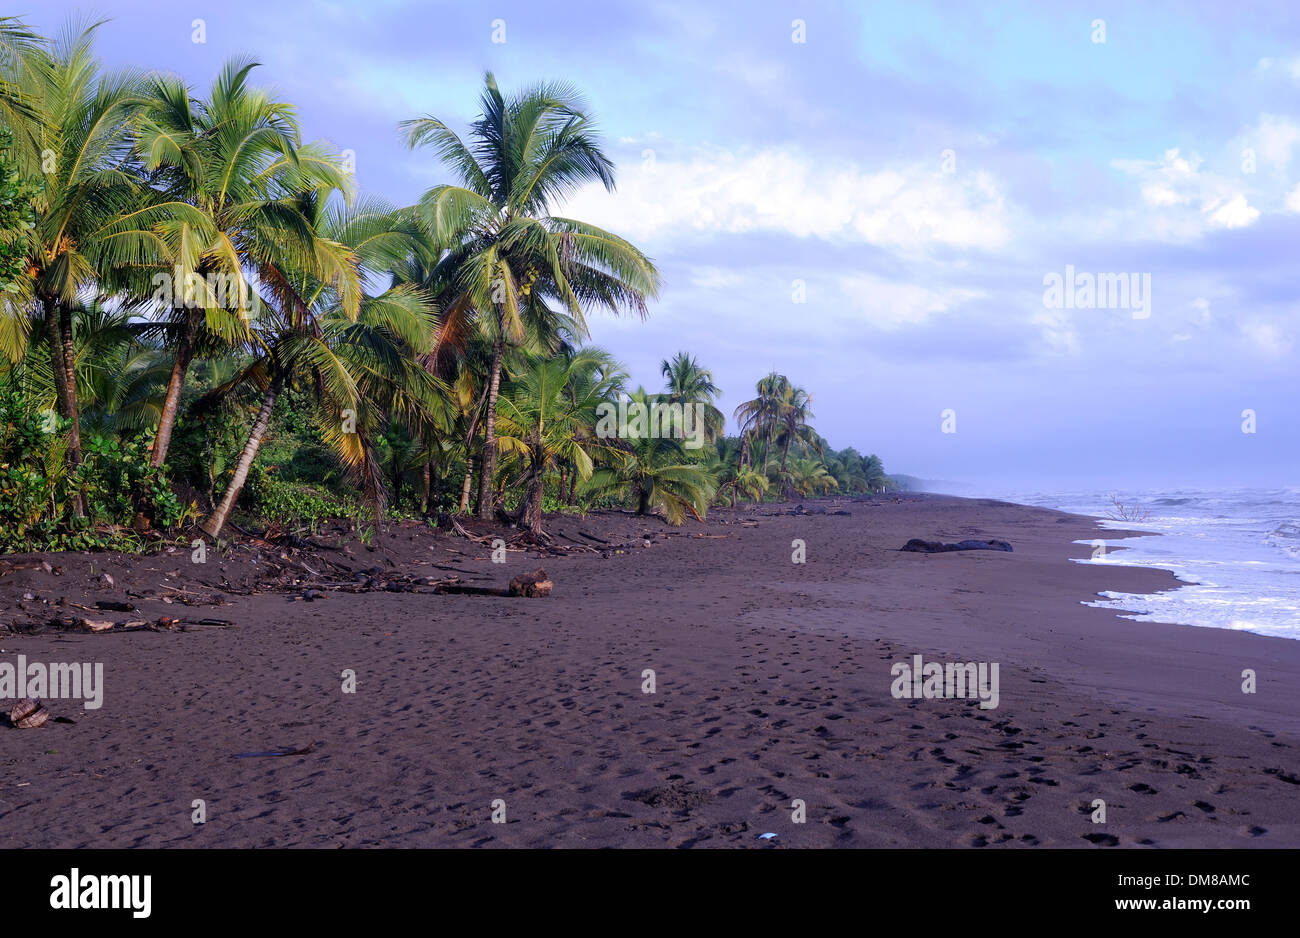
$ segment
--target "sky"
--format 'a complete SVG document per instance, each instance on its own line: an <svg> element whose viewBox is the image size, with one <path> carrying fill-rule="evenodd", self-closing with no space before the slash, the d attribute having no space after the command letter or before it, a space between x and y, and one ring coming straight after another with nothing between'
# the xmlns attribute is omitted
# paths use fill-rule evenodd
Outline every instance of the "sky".
<svg viewBox="0 0 1300 938"><path fill-rule="evenodd" d="M252 55L260 64L254 79L297 105L305 135L353 154L361 190L400 205L453 176L428 152L407 150L396 128L399 121L432 114L461 129L474 119L485 70L507 91L545 80L567 80L583 93L617 168L617 191L586 188L555 209L628 237L657 261L665 286L644 320L592 315L590 341L613 352L649 390L661 386L659 362L685 349L713 371L727 415L774 369L812 393L816 428L832 445L880 454L888 470L995 491L1300 485L1300 366L1300 13L1290 3L1149 3L699 2L284 2L265 0L74 3L22 0L11 11L48 36L73 18L107 18L97 37L103 63L175 72L203 91L229 56Z"/></svg>

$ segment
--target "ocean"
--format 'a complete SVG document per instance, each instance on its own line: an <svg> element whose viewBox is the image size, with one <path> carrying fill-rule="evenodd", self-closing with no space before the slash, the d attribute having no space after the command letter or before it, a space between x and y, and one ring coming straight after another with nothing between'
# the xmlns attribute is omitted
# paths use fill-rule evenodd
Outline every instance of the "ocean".
<svg viewBox="0 0 1300 938"><path fill-rule="evenodd" d="M1160 594L1140 595L1109 592L1088 605L1125 610L1125 618L1236 630L1300 640L1300 487L1273 489L1205 490L1031 493L1002 494L991 496L1014 502L1109 518L1117 513L1111 494L1123 505L1148 516L1142 521L1106 521L1105 528L1151 531L1163 536L1104 538L1108 546L1120 545L1127 549L1107 554L1104 559L1079 561L1160 568L1171 571L1188 586Z"/></svg>

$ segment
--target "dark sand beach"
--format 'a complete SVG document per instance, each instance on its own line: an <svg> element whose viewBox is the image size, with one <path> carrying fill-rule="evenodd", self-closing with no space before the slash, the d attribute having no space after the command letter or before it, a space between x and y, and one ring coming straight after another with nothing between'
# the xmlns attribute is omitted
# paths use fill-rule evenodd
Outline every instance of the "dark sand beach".
<svg viewBox="0 0 1300 938"><path fill-rule="evenodd" d="M991 501L909 496L819 501L831 513L794 516L774 504L711 512L707 522L675 527L621 513L547 519L557 544L633 543L629 551L537 557L513 550L499 566L488 547L419 526L391 526L368 545L325 553L334 563L504 587L513 575L543 566L556 585L550 598L337 591L306 602L289 592L239 593L259 580L255 546L193 565L187 550L140 559L108 554L43 555L57 570L15 569L0 577L0 621L25 631L0 631L0 661L103 662L103 707L51 699L52 721L39 730L0 729L0 839L9 847L1112 847L1300 847L1300 642L1243 633L1136 622L1081 604L1105 590L1145 593L1177 587L1173 576L1137 568L1075 564L1099 530L1092 519ZM975 699L894 699L890 666L919 654L926 660L999 663L999 706L983 710ZM64 613L103 618L227 619L232 627L97 634L27 626ZM1005 538L1015 552L902 553L897 549L909 539ZM57 601L130 600L140 612L96 614L53 605ZM162 594L202 601L219 592L228 605L163 604ZM1258 693L1242 693L1242 670L1257 672ZM791 563L793 539L806 542L807 563ZM206 802L206 824L191 823L196 798ZM1105 800L1106 823L1092 823L1093 800ZM356 672L356 694L341 692L345 669ZM806 803L807 823L791 822L794 800ZM644 670L655 671L656 694L642 694ZM504 800L507 824L491 823L495 800Z"/></svg>

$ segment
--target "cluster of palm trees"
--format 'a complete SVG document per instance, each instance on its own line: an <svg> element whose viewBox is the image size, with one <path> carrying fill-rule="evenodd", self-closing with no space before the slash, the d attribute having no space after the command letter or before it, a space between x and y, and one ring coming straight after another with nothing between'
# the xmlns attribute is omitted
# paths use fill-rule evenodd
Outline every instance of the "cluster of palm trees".
<svg viewBox="0 0 1300 938"><path fill-rule="evenodd" d="M255 62L232 59L203 93L172 76L102 69L93 52L96 25L72 26L50 43L13 18L0 18L0 181L6 228L0 235L0 380L35 409L58 414L60 457L75 478L85 433L145 436L149 465L160 477L171 468L178 426L237 426L241 432L200 526L213 537L227 524L290 392L366 502L381 509L414 476L425 511L447 502L487 519L508 508L540 536L544 506L628 503L678 521L721 498L760 497L774 484L785 494L887 485L878 462L831 453L810 427L809 395L776 374L760 381L756 398L737 409L742 441L725 438L712 375L686 353L663 363L664 393L629 389L625 371L603 351L582 345L591 310L643 315L662 284L654 263L626 239L554 212L568 194L592 182L613 188L614 171L579 95L564 84L542 84L506 96L488 73L477 118L464 137L433 116L402 124L410 148L434 156L453 178L403 209L358 194L346 161L327 144L303 142L293 107L251 84ZM677 438L618 439L594 432L599 404L620 398L701 406L709 447L692 453ZM67 510L81 518L88 510L73 486Z"/></svg>

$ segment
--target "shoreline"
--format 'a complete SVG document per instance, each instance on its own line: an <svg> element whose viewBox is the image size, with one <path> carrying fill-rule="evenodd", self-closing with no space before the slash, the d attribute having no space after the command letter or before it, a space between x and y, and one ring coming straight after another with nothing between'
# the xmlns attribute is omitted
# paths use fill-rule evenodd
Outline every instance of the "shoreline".
<svg viewBox="0 0 1300 938"><path fill-rule="evenodd" d="M14 846L770 846L756 835L777 831L776 846L1299 846L1300 643L1251 633L1131 620L1082 603L1104 590L1145 594L1180 586L1167 570L1071 562L1090 553L1082 534L1116 537L1085 516L991 500L932 495L812 500L850 513L792 515L788 504L716 509L705 523L678 528L620 513L547 517L558 544L592 544L579 531L631 549L541 557L515 552L494 566L489 546L394 524L369 547L355 543L329 557L354 567L433 572L452 566L488 587L542 566L556 583L549 599L373 592L294 602L286 593L224 594L230 605L204 608L134 599L144 614L231 619L233 628L173 633L0 635L1 660L96 660L105 663L104 707L93 711L52 700L50 711L77 721L31 732L0 728L8 782L0 787L0 830ZM66 596L85 605L169 583L203 595L259 576L252 554L219 559L196 574L180 551L151 558L62 555L62 577L31 569L0 576L0 623L39 613L18 608L17 595ZM978 700L894 699L890 666L919 654L927 661L999 663L999 706L981 710ZM1015 550L912 555L897 549L908 539L1005 538ZM192 799L208 802L208 823L190 824ZM1257 694L1242 694L1242 669L1257 671ZM506 801L508 823L491 824L491 802ZM1089 820L1095 798L1109 805L1105 825ZM342 670L356 672L357 694L340 692ZM792 800L807 803L807 824L791 823ZM793 540L805 541L806 563L791 563ZM646 669L655 671L655 694L641 693ZM237 758L284 749L284 758Z"/></svg>

